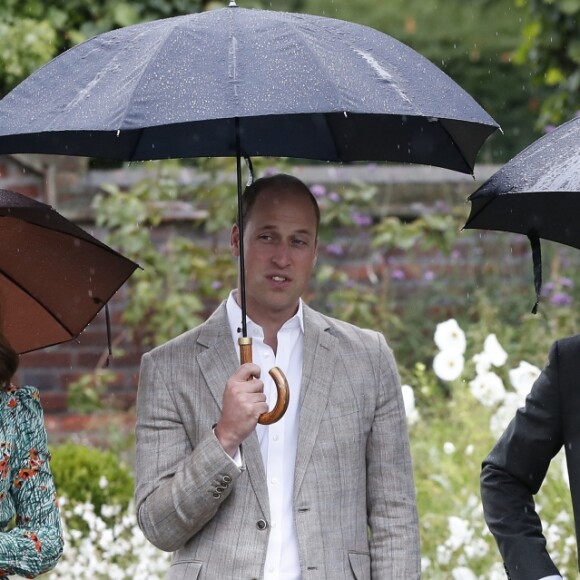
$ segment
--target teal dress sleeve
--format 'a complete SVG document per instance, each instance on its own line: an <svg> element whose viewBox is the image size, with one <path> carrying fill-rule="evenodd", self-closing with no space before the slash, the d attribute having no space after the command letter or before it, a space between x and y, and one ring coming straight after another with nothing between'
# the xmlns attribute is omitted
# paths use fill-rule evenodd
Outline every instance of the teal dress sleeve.
<svg viewBox="0 0 580 580"><path fill-rule="evenodd" d="M34 387L11 387L6 391L1 391L0 396L0 525L0 579L15 574L29 578L33 578L55 566L63 550L63 533L54 482L49 463L50 457L39 394Z"/></svg>

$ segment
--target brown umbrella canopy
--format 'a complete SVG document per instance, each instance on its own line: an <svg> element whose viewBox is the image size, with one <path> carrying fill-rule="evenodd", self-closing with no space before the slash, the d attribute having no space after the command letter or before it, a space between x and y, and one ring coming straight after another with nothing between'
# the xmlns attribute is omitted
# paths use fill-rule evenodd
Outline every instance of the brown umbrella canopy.
<svg viewBox="0 0 580 580"><path fill-rule="evenodd" d="M49 206L12 191L0 190L0 328L15 350L22 353L65 342L78 336L87 325L135 270L138 265L107 246L65 218Z"/></svg>

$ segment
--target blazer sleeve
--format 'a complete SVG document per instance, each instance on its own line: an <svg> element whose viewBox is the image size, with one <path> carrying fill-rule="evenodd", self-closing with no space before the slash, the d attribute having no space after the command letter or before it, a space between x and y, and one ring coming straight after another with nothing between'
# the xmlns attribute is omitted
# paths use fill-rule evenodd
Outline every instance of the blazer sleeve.
<svg viewBox="0 0 580 580"><path fill-rule="evenodd" d="M376 410L367 445L367 490L371 556L372 578L404 578L408 580L420 578L420 548L418 515L409 440L399 375L393 355L382 334L373 333L378 343L378 363L375 367L378 386Z"/></svg>
<svg viewBox="0 0 580 580"><path fill-rule="evenodd" d="M0 576L7 574L17 574L28 578L32 578L53 568L56 564L63 550L63 539L61 523L54 482L49 463L50 457L38 391L32 387L23 387L16 390L8 403L10 410L6 418L15 429L16 437L16 449L10 460L10 474L11 480L10 493L16 513L15 526L9 531L0 533Z"/></svg>
<svg viewBox="0 0 580 580"><path fill-rule="evenodd" d="M513 580L537 578L559 573L547 552L540 519L536 511L533 497L540 489L551 460L563 446L561 384L561 357L560 346L558 342L551 347L548 363L534 384L523 408L518 409L514 418L482 464L481 481L481 495L486 523L495 538L509 576Z"/></svg>
<svg viewBox="0 0 580 580"><path fill-rule="evenodd" d="M167 385L168 364L159 365L154 355L148 352L142 359L137 399L136 452L136 480L135 497L138 523L147 539L160 549L167 551L177 551L212 519L231 492L234 483L243 472L226 453L210 427L199 441L192 442L184 425L185 420L195 421L194 417L182 418L180 406L172 396Z"/></svg>

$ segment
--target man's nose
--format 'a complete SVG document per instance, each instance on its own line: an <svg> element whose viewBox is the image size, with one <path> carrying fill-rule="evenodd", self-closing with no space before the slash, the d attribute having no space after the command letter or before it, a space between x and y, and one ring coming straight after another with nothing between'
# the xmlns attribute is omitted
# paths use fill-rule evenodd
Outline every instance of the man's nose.
<svg viewBox="0 0 580 580"><path fill-rule="evenodd" d="M289 265L290 261L290 255L288 246L285 244L277 244L275 248L274 252L272 256L272 260L277 266L282 267Z"/></svg>

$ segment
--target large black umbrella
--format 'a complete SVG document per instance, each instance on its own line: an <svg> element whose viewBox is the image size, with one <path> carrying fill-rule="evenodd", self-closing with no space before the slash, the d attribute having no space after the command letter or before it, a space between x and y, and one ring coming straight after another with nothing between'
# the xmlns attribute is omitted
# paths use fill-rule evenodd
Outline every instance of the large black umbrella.
<svg viewBox="0 0 580 580"><path fill-rule="evenodd" d="M238 193L241 197L241 157L280 156L335 161L391 161L428 164L472 174L479 147L499 126L470 96L437 67L409 47L371 28L334 19L301 14L237 8L233 1L228 8L145 23L102 34L62 54L26 79L0 102L0 153L35 152L135 160L213 156L236 156ZM246 336L243 248L239 248L242 283L242 336Z"/></svg>
<svg viewBox="0 0 580 580"><path fill-rule="evenodd" d="M529 236L532 248L536 291L538 301L541 288L541 258L540 239L550 240L580 249L580 229L577 224L580 213L580 115L546 134L518 154L493 175L476 191L468 198L471 203L471 210L464 229L485 229L519 233Z"/></svg>
<svg viewBox="0 0 580 580"><path fill-rule="evenodd" d="M334 161L389 161L424 163L472 174L477 151L498 125L466 92L432 63L407 46L373 29L334 18L233 7L139 24L102 34L65 52L34 73L0 102L0 153L34 152L134 160L211 156L283 156Z"/></svg>
<svg viewBox="0 0 580 580"><path fill-rule="evenodd" d="M15 192L0 189L0 329L17 353L24 353L70 340L78 336L135 270L139 266L92 236L47 205Z"/></svg>

